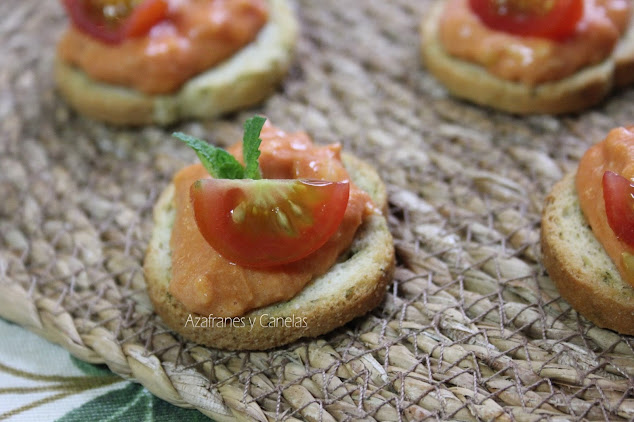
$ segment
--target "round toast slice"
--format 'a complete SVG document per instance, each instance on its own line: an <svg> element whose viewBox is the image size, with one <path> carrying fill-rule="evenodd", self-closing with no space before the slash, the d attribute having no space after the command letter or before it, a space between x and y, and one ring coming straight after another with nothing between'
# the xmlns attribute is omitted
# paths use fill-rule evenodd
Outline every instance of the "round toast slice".
<svg viewBox="0 0 634 422"><path fill-rule="evenodd" d="M614 86L624 86L634 81L634 31L632 22L612 53L607 59L595 65L584 68L572 75L557 81L540 84L533 87L503 79L489 73L484 67L452 56L445 51L439 38L439 24L445 1L437 0L421 23L421 51L425 66L434 77L455 97L465 99L477 104L520 115L537 114L559 114L579 111L590 107L602 101Z"/></svg>
<svg viewBox="0 0 634 422"><path fill-rule="evenodd" d="M167 95L148 95L136 90L95 80L78 68L56 58L54 66L54 77L59 92L74 109L90 117L116 125L140 125L153 124L166 125L185 119L208 119L259 103L273 92L286 73L291 63L298 30L297 22L288 0L268 0L270 5L269 22L262 28L254 41L220 64L190 79L175 93Z"/></svg>
<svg viewBox="0 0 634 422"><path fill-rule="evenodd" d="M366 217L358 230L350 247L328 272L314 279L298 294L290 300L274 304L252 311L237 319L219 321L208 315L201 315L190 312L168 292L171 275L170 235L175 213L173 200L175 187L171 183L162 193L154 208L154 228L144 263L144 270L148 292L157 313L170 328L193 342L217 348L235 350L264 350L284 345L303 337L314 337L330 331L366 313L381 302L391 281L394 265L394 250L393 241L384 216L376 214ZM342 160L354 183L370 194L376 206L385 210L387 206L387 195L385 187L376 171L368 164L350 155L343 154Z"/></svg>
<svg viewBox="0 0 634 422"><path fill-rule="evenodd" d="M541 244L544 266L562 296L579 313L600 327L608 328L623 334L634 335L634 287L623 281L616 267L594 235L581 210L575 186L575 172L567 175L555 185L546 199L542 217L541 234Z"/></svg>

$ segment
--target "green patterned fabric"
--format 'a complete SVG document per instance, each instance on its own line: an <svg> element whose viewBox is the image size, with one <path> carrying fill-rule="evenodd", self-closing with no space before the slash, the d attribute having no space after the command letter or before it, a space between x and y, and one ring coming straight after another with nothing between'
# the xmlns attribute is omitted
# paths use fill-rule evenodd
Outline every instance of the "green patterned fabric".
<svg viewBox="0 0 634 422"><path fill-rule="evenodd" d="M198 411L176 407L156 397L141 385L124 379L114 374L105 365L93 365L76 359L60 346L51 343L24 329L0 319L0 372L0 420L19 421L48 421L73 422L96 421L137 421L156 422L180 420L185 421L208 421L207 417Z"/></svg>

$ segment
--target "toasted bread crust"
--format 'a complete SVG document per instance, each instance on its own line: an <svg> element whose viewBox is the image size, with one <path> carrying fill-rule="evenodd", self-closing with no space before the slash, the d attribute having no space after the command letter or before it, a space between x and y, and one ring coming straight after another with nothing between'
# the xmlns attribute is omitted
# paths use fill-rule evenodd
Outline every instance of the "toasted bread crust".
<svg viewBox="0 0 634 422"><path fill-rule="evenodd" d="M634 83L634 10L632 13L632 18L629 29L619 43L614 55L615 64L614 77L614 82L616 87L623 87Z"/></svg>
<svg viewBox="0 0 634 422"><path fill-rule="evenodd" d="M222 63L191 79L176 93L165 95L148 95L135 90L94 80L84 72L56 57L54 67L54 77L58 90L72 107L87 116L113 124L120 125L170 124L182 119L192 118L209 119L231 111L257 104L271 94L286 73L291 63L297 34L297 22L288 0L269 0L270 6L269 22L260 32L256 40Z"/></svg>
<svg viewBox="0 0 634 422"><path fill-rule="evenodd" d="M531 87L518 83L505 80L491 74L484 68L478 65L449 55L444 49L438 37L438 26L443 9L444 1L440 0L435 3L427 16L421 23L421 50L425 66L454 96L468 100L480 105L487 106L504 111L521 115L542 113L557 114L579 111L595 105L605 98L613 86L624 86L634 81L634 30L630 27L611 56L599 64L585 68L559 81L546 83Z"/></svg>
<svg viewBox="0 0 634 422"><path fill-rule="evenodd" d="M155 207L154 214L155 226L145 259L144 268L148 292L157 313L170 328L194 342L218 348L236 350L263 350L283 345L304 337L314 337L332 330L369 311L380 303L391 280L394 267L394 249L392 239L385 218L379 215L373 215L363 221L348 252L325 274L314 280L292 299L252 311L243 317L245 327L235 326L205 328L193 326L197 318L205 324L210 322L209 315L200 315L190 312L167 291L171 276L171 264L169 242L174 214L173 198L174 186L170 185L161 195ZM351 156L344 155L344 163L354 182L370 193L376 204L382 208L386 208L387 198L385 188L376 172L367 164Z"/></svg>
<svg viewBox="0 0 634 422"><path fill-rule="evenodd" d="M600 327L611 329L624 334L634 334L634 288L622 280L616 268L592 232L581 211L574 183L575 173L571 173L558 182L547 197L542 217L541 236L542 257L545 268L562 296L579 313Z"/></svg>

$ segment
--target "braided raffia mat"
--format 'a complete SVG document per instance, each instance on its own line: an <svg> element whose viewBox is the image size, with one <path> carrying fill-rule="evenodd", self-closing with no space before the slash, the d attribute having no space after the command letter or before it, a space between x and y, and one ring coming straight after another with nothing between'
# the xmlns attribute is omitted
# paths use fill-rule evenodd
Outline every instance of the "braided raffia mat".
<svg viewBox="0 0 634 422"><path fill-rule="evenodd" d="M625 420L634 418L634 358L631 339L591 325L559 298L541 264L538 244L540 213L544 197L554 182L571 169L588 146L602 138L611 127L632 123L634 91L616 92L603 106L576 116L516 118L452 100L422 68L418 54L418 21L429 6L429 1L304 1L297 5L303 28L296 62L281 91L260 108L213 123L189 123L170 129L117 130L75 115L55 96L50 72L55 40L66 22L57 1L5 0L0 2L0 306L0 315L60 344L82 360L106 364L119 375L139 381L158 396L177 405L196 408L215 419L402 420L439 419L472 420ZM182 130L226 145L239 139L243 120L255 112L266 114L274 124L289 130L306 129L318 142L342 142L345 148L375 163L389 185L391 210L389 218L397 249L398 268L385 302L372 313L328 335L265 353L229 353L187 343L165 328L153 312L144 290L142 261L151 230L151 206L178 167L194 160L193 153L169 137L172 130Z"/></svg>

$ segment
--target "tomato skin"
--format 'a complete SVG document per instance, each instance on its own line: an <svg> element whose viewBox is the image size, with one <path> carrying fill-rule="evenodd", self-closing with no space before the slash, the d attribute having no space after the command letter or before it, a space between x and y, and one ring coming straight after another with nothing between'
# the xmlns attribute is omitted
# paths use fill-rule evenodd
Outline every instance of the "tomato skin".
<svg viewBox="0 0 634 422"><path fill-rule="evenodd" d="M348 202L350 186L348 181L332 182L317 180L285 179L236 180L222 179L200 179L191 186L190 193L196 223L205 240L220 254L230 261L244 267L271 267L299 260L321 247L337 230L343 219Z"/></svg>
<svg viewBox="0 0 634 422"><path fill-rule="evenodd" d="M521 36L529 36L545 38L556 40L563 40L574 33L578 21L582 18L584 11L584 0L555 0L549 11L540 11L512 10L522 8L522 2L518 5L513 5L519 0L507 0L504 7L498 0L468 0L471 9L481 20L484 24L493 29ZM535 2L535 7L544 6L545 3Z"/></svg>
<svg viewBox="0 0 634 422"><path fill-rule="evenodd" d="M606 213L608 223L618 239L629 245L634 247L634 184L629 180L622 176L610 171L606 171L603 176L602 182Z"/></svg>
<svg viewBox="0 0 634 422"><path fill-rule="evenodd" d="M62 0L63 4L69 15L74 25L79 29L89 35L103 42L110 44L117 44L122 42L127 38L143 36L157 23L166 17L168 9L168 5L167 0L144 0L132 10L130 14L116 24L109 23L104 16L98 14L90 4L90 0Z"/></svg>
<svg viewBox="0 0 634 422"><path fill-rule="evenodd" d="M166 17L168 9L168 4L166 0L146 0L137 6L128 18L123 26L123 38L138 37L147 34L154 25L162 20Z"/></svg>

